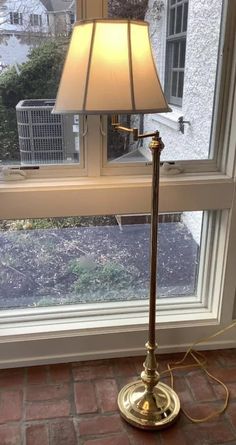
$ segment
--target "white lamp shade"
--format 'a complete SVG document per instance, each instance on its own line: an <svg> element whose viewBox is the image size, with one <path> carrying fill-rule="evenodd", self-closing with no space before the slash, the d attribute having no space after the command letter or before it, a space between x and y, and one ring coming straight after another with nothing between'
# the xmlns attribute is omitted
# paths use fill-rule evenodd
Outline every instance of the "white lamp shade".
<svg viewBox="0 0 236 445"><path fill-rule="evenodd" d="M160 84L151 49L147 22L127 20L96 19L79 22L75 25L63 71L54 109L55 113L107 114L150 113L157 113L170 111Z"/></svg>

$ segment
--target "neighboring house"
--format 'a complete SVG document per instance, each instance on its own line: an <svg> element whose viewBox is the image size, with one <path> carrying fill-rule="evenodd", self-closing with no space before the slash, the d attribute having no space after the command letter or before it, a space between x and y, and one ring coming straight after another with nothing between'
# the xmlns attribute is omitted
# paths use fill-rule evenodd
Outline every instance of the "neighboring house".
<svg viewBox="0 0 236 445"><path fill-rule="evenodd" d="M212 116L215 93L216 71L218 60L219 36L222 2L221 0L211 0L211 2L203 2L199 0L149 0L149 6L146 18L150 23L150 32L154 54L157 64L161 82L169 104L174 112L145 117L145 130L159 129L166 149L163 151L162 160L203 159L208 158L211 133ZM189 122L181 126L178 121L180 117Z"/></svg>
<svg viewBox="0 0 236 445"><path fill-rule="evenodd" d="M0 6L0 69L9 66L20 63L25 62L30 49L39 44L39 42L47 36L49 32L47 10L40 0L2 0Z"/></svg>
<svg viewBox="0 0 236 445"><path fill-rule="evenodd" d="M47 10L48 16L48 23L51 35L66 35L70 33L72 26L75 21L75 0L41 0Z"/></svg>

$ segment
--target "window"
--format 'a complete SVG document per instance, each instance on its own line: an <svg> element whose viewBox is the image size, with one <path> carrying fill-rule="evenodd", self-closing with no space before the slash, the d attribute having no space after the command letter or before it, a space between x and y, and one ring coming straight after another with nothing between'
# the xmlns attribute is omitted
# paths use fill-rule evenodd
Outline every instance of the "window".
<svg viewBox="0 0 236 445"><path fill-rule="evenodd" d="M152 115L148 124L145 116L139 127L145 130L160 128L166 148L163 153L168 151L168 158L162 168L163 172L160 185L160 213L167 215L184 215L184 225L188 224L194 243L176 256L176 244L173 236L163 244L169 248L169 255L175 264L170 269L170 273L184 261L191 263L191 274L187 274L189 290L184 296L179 290L183 283L178 282L176 295L158 298L157 311L159 342L164 350L178 348L183 350L198 338L209 335L232 320L236 284L235 277L235 235L236 213L235 190L235 73L236 65L234 40L235 34L236 7L235 2L224 3L223 16L219 0L203 4L198 2L189 2L189 14L197 20L209 17L209 8L214 7L214 13L206 31L210 44L212 64L208 64L205 72L205 63L200 63L201 71L195 73L205 80L199 84L194 77L194 93L203 106L201 118L196 117L196 109L190 106L186 108L183 100L184 120L190 120L191 126L185 125L185 133L179 132L174 118L170 129L170 117ZM12 293L10 304L1 311L0 350L1 362L4 366L44 362L107 357L118 354L129 355L143 353L143 346L146 336L148 303L147 299L98 302L98 287L95 301L82 304L72 301L68 304L57 304L59 300L50 301L40 284L61 291L60 274L53 261L60 263L60 271L68 272L63 265L65 258L71 259L71 252L79 242L79 234L72 236L72 244L61 250L62 257L55 257L55 243L57 232L53 232L51 227L44 229L44 243L40 243L42 228L1 231L1 238L5 240L4 262L1 277L7 285L12 281L14 286L14 274L18 274L18 283L25 283L24 272L32 268L36 261L50 260L55 272L53 276L44 272L37 288L42 303L23 308L13 307L16 289ZM134 227L127 224L127 215L147 215L150 209L151 167L145 146L135 148L145 155L145 162L138 163L113 162L116 157L123 157L124 152L108 156L106 119L98 116L90 116L82 123L73 117L74 130L82 127L80 134L84 149L80 145L79 162L55 164L28 164L16 162L10 171L1 167L0 198L0 220L10 222L56 218L72 218L98 216L120 216L121 220L115 228L121 239L126 227L121 227L125 220L130 233ZM78 2L77 19L105 16L107 12L107 2L102 0L84 1ZM153 25L162 34L165 45L166 7L154 17ZM37 259L37 251L33 262L27 262L27 247L31 236L43 250ZM39 111L31 103L31 109L19 109L23 114L21 133L21 140L29 138L25 129L29 113ZM165 69L165 52L163 46L157 49L156 54L162 63L159 67L160 76L164 85ZM43 112L32 137L43 140L45 116ZM235 346L234 334L216 344L207 343L206 347ZM10 238L16 258L8 258L12 251L5 249ZM109 250L109 255L118 255L120 241ZM187 38L186 55L195 53L191 46L192 41ZM3 142L3 133L0 140L6 154L12 146ZM184 146L186 164L178 162ZM198 48L202 57L204 43L201 39ZM196 214L198 219L196 241L193 235L196 224ZM20 238L24 249L18 257ZM77 281L78 269L74 268L73 280ZM33 98L28 96L21 100L39 100L43 97ZM101 248L98 243L94 252L99 256ZM172 141L167 143L167 129L171 134ZM101 246L108 242L109 236L104 236ZM203 136L203 131L207 126L209 136ZM188 72L185 68L185 89L187 82ZM61 303L67 295L63 288ZM210 82L211 88L206 97L206 89ZM16 143L15 149L19 159L19 147ZM139 238L133 235L133 242L137 244ZM170 158L176 154L175 160L169 165ZM199 28L195 27L194 36L199 33ZM164 221L162 227L173 223ZM209 155L209 146L215 156ZM205 152L198 155L203 146ZM211 29L217 30L214 37ZM35 87L40 82L35 78ZM144 15L148 20L148 9ZM53 100L55 96L43 98ZM188 25L188 36L190 29L190 19ZM207 72L209 83L205 82ZM47 243L48 233L51 241ZM35 266L34 273L39 272Z"/></svg>
<svg viewBox="0 0 236 445"><path fill-rule="evenodd" d="M16 12L10 12L10 23L13 24L22 25L23 21L23 17L22 13Z"/></svg>
<svg viewBox="0 0 236 445"><path fill-rule="evenodd" d="M42 26L42 16L38 14L30 14L30 25L33 26Z"/></svg>
<svg viewBox="0 0 236 445"><path fill-rule="evenodd" d="M169 0L168 5L167 43L166 50L166 77L165 92L170 104L178 105L179 106L182 104L184 81L185 58L186 50L187 23L188 17L188 0Z"/></svg>
<svg viewBox="0 0 236 445"><path fill-rule="evenodd" d="M22 308L78 304L88 304L112 302L147 300L149 293L149 267L150 215L110 215L98 217L59 218L16 220L0 221L1 262L0 267L0 310L8 308ZM163 299L169 298L197 296L203 215L202 212L182 212L184 213L163 214L159 216L159 245L158 298Z"/></svg>
<svg viewBox="0 0 236 445"><path fill-rule="evenodd" d="M143 17L150 22L150 34L154 57L156 61L161 82L167 96L172 112L152 115L124 117L125 121L138 128L142 132L152 132L155 128L159 130L165 145L161 158L162 162L169 162L169 169L173 168L175 172L218 171L222 147L219 146L216 133L216 121L219 92L222 88L222 51L225 33L224 10L222 1L207 3L202 9L199 2L194 2L190 4L185 0L160 2L150 1L142 11ZM134 143L131 137L124 134L116 137L108 124L108 137L107 152L104 156L104 172L118 174L129 166L130 171L148 173L150 159L150 155L146 141ZM108 12L110 16L114 9L115 2L108 2ZM209 16L213 17L211 22L207 21ZM130 0L130 9L132 10L132 1ZM201 135L201 142L199 145L199 135Z"/></svg>
<svg viewBox="0 0 236 445"><path fill-rule="evenodd" d="M73 11L70 11L69 14L70 19L70 23L73 25L75 21L75 15Z"/></svg>

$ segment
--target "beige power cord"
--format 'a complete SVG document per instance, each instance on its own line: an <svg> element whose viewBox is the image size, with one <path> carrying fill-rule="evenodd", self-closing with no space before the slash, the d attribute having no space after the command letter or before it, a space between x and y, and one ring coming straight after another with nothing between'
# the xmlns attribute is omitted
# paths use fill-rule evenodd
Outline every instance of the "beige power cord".
<svg viewBox="0 0 236 445"><path fill-rule="evenodd" d="M166 370L160 373L161 375L170 374L172 389L174 386L174 380L173 371L176 370L181 369L198 368L202 369L209 378L215 381L223 387L225 392L225 397L224 402L221 408L205 417L197 419L192 417L181 407L182 411L187 418L194 423L202 423L212 419L220 415L227 409L229 400L229 391L226 385L220 380L213 375L206 369L207 361L203 353L200 352L193 349L194 347L218 336L222 334L236 326L236 321L229 325L213 334L209 336L203 338L197 341L191 345L181 360L173 363L169 363ZM192 358L196 362L191 364L185 365L184 363L189 354Z"/></svg>

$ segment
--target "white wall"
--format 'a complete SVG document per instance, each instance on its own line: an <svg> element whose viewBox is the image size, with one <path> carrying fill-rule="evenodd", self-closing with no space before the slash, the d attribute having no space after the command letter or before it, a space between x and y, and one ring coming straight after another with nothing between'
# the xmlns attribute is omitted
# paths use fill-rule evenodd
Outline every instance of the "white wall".
<svg viewBox="0 0 236 445"><path fill-rule="evenodd" d="M159 130L165 144L162 159L203 159L208 157L215 84L215 76L217 63L219 34L221 15L221 0L212 0L208 3L204 0L189 0L188 28L187 34L186 62L183 100L182 107L171 106L173 113L167 113L160 115L147 116L145 120L145 130ZM156 0L149 0L149 9L146 18L150 23L150 31L154 54L162 83L164 87L167 11L167 0L164 0L164 10L159 14L159 19L155 19L154 8ZM185 120L190 121L191 125L185 125L185 134L179 133L177 121L179 116L183 116Z"/></svg>

